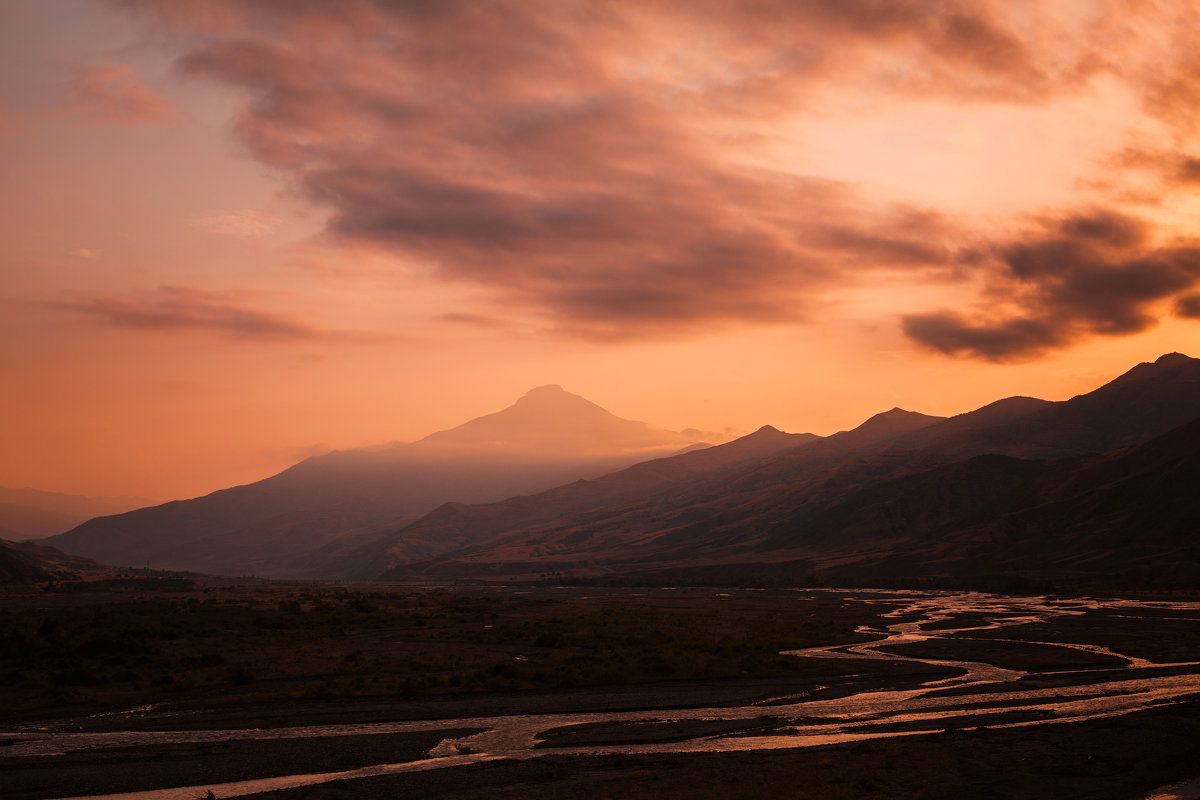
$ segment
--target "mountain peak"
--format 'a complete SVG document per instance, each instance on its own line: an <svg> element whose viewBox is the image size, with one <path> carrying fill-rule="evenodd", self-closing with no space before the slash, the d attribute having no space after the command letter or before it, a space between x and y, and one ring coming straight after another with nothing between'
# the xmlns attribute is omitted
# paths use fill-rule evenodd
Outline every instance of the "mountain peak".
<svg viewBox="0 0 1200 800"><path fill-rule="evenodd" d="M1190 369L1200 368L1200 359L1196 359L1177 352L1172 352L1161 356L1153 362L1142 362L1096 391L1103 392L1111 387L1122 387L1132 384L1139 384L1145 381L1172 380L1181 371L1185 372Z"/></svg>
<svg viewBox="0 0 1200 800"><path fill-rule="evenodd" d="M917 412L909 411L898 407L894 407L890 410L878 413L870 417L868 421L874 420L881 421L908 419L914 419L928 416Z"/></svg>
<svg viewBox="0 0 1200 800"><path fill-rule="evenodd" d="M582 409L587 409L586 413L601 413L605 415L610 413L581 396L567 391L557 384L549 384L530 389L505 411L512 412L516 410L529 413L555 413L559 410L575 409L577 413Z"/></svg>
<svg viewBox="0 0 1200 800"><path fill-rule="evenodd" d="M451 429L432 434L421 441L425 445L448 445L482 447L494 450L554 452L560 454L602 453L684 446L696 443L698 438L687 433L661 430L640 422L622 419L583 397L569 392L556 383L532 388L506 409L477 418Z"/></svg>
<svg viewBox="0 0 1200 800"><path fill-rule="evenodd" d="M859 434L869 434L874 435L882 433L893 434L904 433L924 427L943 420L945 418L932 416L895 407L887 411L873 415L852 431Z"/></svg>
<svg viewBox="0 0 1200 800"><path fill-rule="evenodd" d="M553 397L568 394L561 385L555 384L546 384L548 385L539 386L529 390L519 399L533 399L541 397Z"/></svg>
<svg viewBox="0 0 1200 800"><path fill-rule="evenodd" d="M1188 356L1178 352L1172 352L1160 356L1154 363L1159 365L1170 366L1191 362L1196 360Z"/></svg>

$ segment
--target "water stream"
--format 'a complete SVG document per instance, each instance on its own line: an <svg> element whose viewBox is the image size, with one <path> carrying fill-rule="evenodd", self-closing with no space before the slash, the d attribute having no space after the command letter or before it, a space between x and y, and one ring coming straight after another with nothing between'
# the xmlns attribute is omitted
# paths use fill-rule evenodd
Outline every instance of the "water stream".
<svg viewBox="0 0 1200 800"><path fill-rule="evenodd" d="M1124 714L1200 692L1200 662L1155 663L1091 644L1033 643L1073 649L1089 655L1123 659L1127 666L1064 670L1070 681L1023 682L1030 672L978 662L906 656L880 649L896 645L1006 628L1099 610L1200 612L1197 603L1145 603L1117 600L1056 600L1043 597L1017 598L982 594L899 592L883 596L897 604L886 627L859 630L879 638L866 643L787 651L788 655L806 658L896 659L955 668L961 675L932 679L915 688L866 690L847 696L823 699L802 693L766 698L745 706L585 713L541 714L262 729L90 732L19 729L0 733L0 737L12 741L4 756L52 756L104 748L229 741L287 739L461 729L484 729L472 735L445 739L421 759L328 773L289 775L211 785L173 787L71 800L148 800L154 798L193 800L211 790L220 798L378 775L447 768L497 759L524 760L555 754L616 754L744 751L795 748L985 726L995 728L1056 724ZM620 727L683 731L662 741L621 742ZM592 730L576 726L603 726L611 741L571 745L571 733ZM712 723L739 723L714 734ZM1009 641L988 636L987 643L1000 647ZM862 594L863 601L879 602L881 594ZM1037 676L1053 677L1056 673L1042 669ZM962 617L961 627L950 623Z"/></svg>

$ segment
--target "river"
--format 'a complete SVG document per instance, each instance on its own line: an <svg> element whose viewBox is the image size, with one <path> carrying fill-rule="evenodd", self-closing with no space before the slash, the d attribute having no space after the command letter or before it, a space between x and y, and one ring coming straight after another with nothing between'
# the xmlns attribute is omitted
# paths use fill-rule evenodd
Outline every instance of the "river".
<svg viewBox="0 0 1200 800"><path fill-rule="evenodd" d="M422 757L334 772L289 774L216 784L163 786L147 791L81 796L73 800L193 800L211 791L218 798L238 797L270 790L421 770L446 769L485 761L538 759L553 754L595 755L746 751L800 748L885 737L919 735L984 726L995 728L1061 724L1123 714L1177 701L1200 690L1200 661L1155 662L1090 642L1038 642L1027 637L1008 639L998 633L1095 612L1118 617L1168 615L1173 619L1200 621L1200 604L1125 600L1003 596L975 593L925 592L866 592L847 596L849 602L895 603L880 627L860 629L876 639L863 643L785 652L799 658L846 659L901 659L946 668L951 675L904 688L874 687L845 696L824 697L820 687L762 698L746 705L584 713L549 713L286 727L209 730L138 730L132 718L129 730L81 731L51 725L0 732L6 758L54 759L75 753L176 743L285 740L471 729L474 733L446 737ZM1022 670L1011 665L902 653L905 648L933 646L1046 649L1059 654L1075 652L1084 663L1060 669Z"/></svg>

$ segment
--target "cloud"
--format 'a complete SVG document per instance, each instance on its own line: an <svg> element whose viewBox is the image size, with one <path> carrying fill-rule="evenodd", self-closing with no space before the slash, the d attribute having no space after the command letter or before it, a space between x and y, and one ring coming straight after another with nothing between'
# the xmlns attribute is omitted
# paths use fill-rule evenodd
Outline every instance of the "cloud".
<svg viewBox="0 0 1200 800"><path fill-rule="evenodd" d="M438 315L437 319L441 321L464 326L477 328L492 329L504 328L508 325L504 319L488 315L465 312L448 312Z"/></svg>
<svg viewBox="0 0 1200 800"><path fill-rule="evenodd" d="M1200 320L1200 292L1179 296L1176 301L1175 313L1180 317Z"/></svg>
<svg viewBox="0 0 1200 800"><path fill-rule="evenodd" d="M932 14L925 3L867 0L731 4L716 1L641 3L607 0L576 10L555 2L430 3L353 0L337 4L216 1L198 4L127 0L118 3L191 38L178 69L243 89L248 99L234 126L253 156L289 175L300 194L329 211L328 236L335 241L383 248L450 280L482 285L573 336L609 338L680 333L714 324L752 324L808 318L815 295L874 269L949 271L960 256L954 223L939 214L875 203L847 185L729 163L727 129L735 137L799 106L817 82L835 75L905 93L1027 97L1048 91L1055 71L987 4L948 1Z"/></svg>
<svg viewBox="0 0 1200 800"><path fill-rule="evenodd" d="M99 251L94 250L87 248L79 248L74 250L70 251L70 255L90 260L94 260L99 258Z"/></svg>
<svg viewBox="0 0 1200 800"><path fill-rule="evenodd" d="M1187 241L1159 244L1153 240L1151 227L1143 220L1107 209L1098 209L1045 221L1025 237L994 243L986 309L974 318L953 310L905 315L901 321L904 332L920 344L948 355L961 355L999 362L1032 358L1090 336L1119 336L1141 332L1156 325L1162 302L1175 298L1177 314L1187 317L1196 311L1195 294L1186 294L1200 285L1200 243Z"/></svg>
<svg viewBox="0 0 1200 800"><path fill-rule="evenodd" d="M177 119L177 112L170 102L139 81L132 65L110 63L90 65L77 70L64 92L69 104L65 109L66 113L92 123L127 126L168 123Z"/></svg>
<svg viewBox="0 0 1200 800"><path fill-rule="evenodd" d="M958 280L986 273L1011 294L1019 316L1001 315L978 330L954 315L909 316L909 335L943 352L1001 359L1067 343L1083 332L1113 333L1143 326L1155 300L1174 290L1180 266L1161 252L1158 267L1120 260L1139 248L1096 241L1084 231L1059 231L1078 250L1105 251L1102 272L1078 266L1068 275L1022 278L1019 262L1051 257L1047 249L1010 253L948 212L876 201L852 186L741 157L744 143L771 136L797 114L858 97L880 103L936 100L964 104L1044 104L1085 92L1101 75L1124 82L1155 117L1180 127L1189 117L1189 52L1172 5L1116 4L1073 12L1035 0L943 0L749 0L600 0L580 6L548 0L496 0L487 3L348 0L336 4L266 0L113 0L183 38L180 73L236 87L246 98L234 127L251 156L285 175L300 195L328 212L327 237L335 242L381 249L444 279L481 286L564 334L601 339L684 334L714 326L819 319L824 295L887 271ZM1069 332L1048 334L1040 312L1069 311ZM1168 39L1142 38L1135 21ZM1124 303L1121 291L1143 293Z"/></svg>
<svg viewBox="0 0 1200 800"><path fill-rule="evenodd" d="M269 235L279 224L280 220L269 213L250 210L243 210L196 217L190 221L192 226L211 233L245 239L254 239Z"/></svg>
<svg viewBox="0 0 1200 800"><path fill-rule="evenodd" d="M319 341L367 343L387 340L386 336L374 333L324 329L278 313L248 307L229 294L179 286L162 286L154 291L125 294L93 294L79 293L68 299L47 303L52 308L81 315L102 324L121 328L172 333L205 332L222 334L239 340L289 342Z"/></svg>

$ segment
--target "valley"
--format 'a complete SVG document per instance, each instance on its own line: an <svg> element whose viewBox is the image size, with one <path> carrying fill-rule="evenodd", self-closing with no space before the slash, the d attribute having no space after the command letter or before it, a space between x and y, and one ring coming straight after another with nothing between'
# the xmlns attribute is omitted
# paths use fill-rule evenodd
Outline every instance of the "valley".
<svg viewBox="0 0 1200 800"><path fill-rule="evenodd" d="M276 672L237 678L239 658L254 658L227 632L222 677L206 685L202 658L190 657L221 615L179 630L171 641L177 684L155 689L156 702L134 706L135 694L107 693L121 682L113 652L80 663L114 686L75 687L74 705L29 708L2 724L0 757L13 797L247 797L367 797L412 792L427 796L748 796L779 793L798 774L813 775L815 797L894 797L900 786L915 796L948 796L991 774L993 797L1051 797L1086 779L1089 797L1138 797L1161 785L1194 778L1188 755L1200 724L1200 601L1194 597L1091 598L910 591L528 588L392 589L360 595L343 588L228 586L207 591L222 609L258 609L257 649ZM337 603L347 610L330 628L261 625L272 613L303 615ZM72 605L74 617L152 600L144 596ZM411 683L385 692L361 680L366 673ZM205 592L167 597L180 613ZM1127 767L1117 780L1103 764L1109 753ZM271 657L272 642L290 641L288 660ZM921 779L912 759L943 769Z"/></svg>

